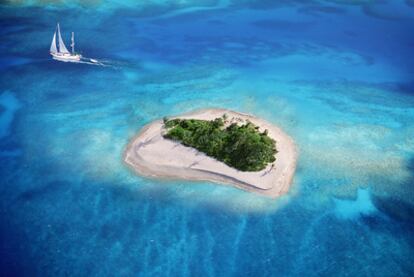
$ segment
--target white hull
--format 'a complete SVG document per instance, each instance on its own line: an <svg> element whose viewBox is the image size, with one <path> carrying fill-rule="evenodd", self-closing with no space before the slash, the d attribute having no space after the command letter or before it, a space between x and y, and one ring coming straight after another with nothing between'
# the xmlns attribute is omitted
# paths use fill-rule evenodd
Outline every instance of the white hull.
<svg viewBox="0 0 414 277"><path fill-rule="evenodd" d="M53 52L49 53L52 55L53 59L61 61L69 62L80 61L82 56L79 54L71 54L55 53L51 53Z"/></svg>

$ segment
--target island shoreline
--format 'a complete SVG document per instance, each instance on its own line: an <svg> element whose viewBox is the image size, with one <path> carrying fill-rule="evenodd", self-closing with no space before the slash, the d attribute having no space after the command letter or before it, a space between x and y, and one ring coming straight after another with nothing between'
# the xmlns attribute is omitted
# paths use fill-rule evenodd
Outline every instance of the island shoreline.
<svg viewBox="0 0 414 277"><path fill-rule="evenodd" d="M144 126L129 142L123 154L123 160L130 169L134 172L146 177L167 180L208 181L223 185L229 185L240 189L274 198L287 193L292 183L296 167L298 151L292 138L285 133L278 127L266 121L248 114L224 109L212 109L201 109L175 116L171 116L170 119L178 118L212 120L225 114L229 117L250 121L262 130L268 129L270 137L276 141L278 151L274 168L269 165L262 171L254 172L242 172L228 166L190 147L183 146L178 142L162 138L163 120L156 120Z"/></svg>

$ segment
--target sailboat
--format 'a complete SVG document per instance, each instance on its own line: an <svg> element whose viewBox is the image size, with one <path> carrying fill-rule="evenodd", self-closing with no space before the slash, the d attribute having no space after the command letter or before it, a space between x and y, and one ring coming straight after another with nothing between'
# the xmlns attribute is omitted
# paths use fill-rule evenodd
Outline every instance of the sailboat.
<svg viewBox="0 0 414 277"><path fill-rule="evenodd" d="M53 59L61 61L70 62L80 61L81 57L82 57L80 54L76 54L74 50L75 43L74 40L74 34L72 31L71 47L72 52L69 52L65 45L61 36L60 27L59 23L58 22L57 27L57 28L53 36L52 42L50 48L50 54L52 55ZM58 38L58 42L57 44L56 37L56 33Z"/></svg>

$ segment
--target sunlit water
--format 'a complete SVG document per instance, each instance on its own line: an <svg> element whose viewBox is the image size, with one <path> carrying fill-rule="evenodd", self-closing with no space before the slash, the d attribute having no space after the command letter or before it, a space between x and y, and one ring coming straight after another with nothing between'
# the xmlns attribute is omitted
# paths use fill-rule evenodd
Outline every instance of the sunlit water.
<svg viewBox="0 0 414 277"><path fill-rule="evenodd" d="M352 1L354 5L346 5L347 1L308 2L300 5L298 1L216 1L155 1L151 4L137 4L133 1L117 5L110 1L61 1L57 4L31 1L26 5L2 5L0 11L0 123L1 271L7 276L372 276L413 276L414 265L414 2L396 1ZM275 201L224 186L203 182L160 181L136 176L122 164L122 155L127 142L143 126L152 120L205 107L221 107L254 114L280 126L295 139L300 152L297 174L289 194ZM58 20L68 45L71 31L76 31L76 47L85 56L103 61L107 67L53 61L47 52Z"/></svg>

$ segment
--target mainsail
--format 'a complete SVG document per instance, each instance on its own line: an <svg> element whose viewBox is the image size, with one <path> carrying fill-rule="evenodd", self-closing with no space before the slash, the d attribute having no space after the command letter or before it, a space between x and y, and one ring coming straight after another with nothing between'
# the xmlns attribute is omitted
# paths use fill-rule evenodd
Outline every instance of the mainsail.
<svg viewBox="0 0 414 277"><path fill-rule="evenodd" d="M66 47L62 39L60 31L60 27L58 23L58 31L59 47L59 52L65 54L69 54L69 52Z"/></svg>
<svg viewBox="0 0 414 277"><path fill-rule="evenodd" d="M53 53L57 53L58 51L57 52L56 41L56 33L55 31L53 38L50 48L50 52Z"/></svg>

